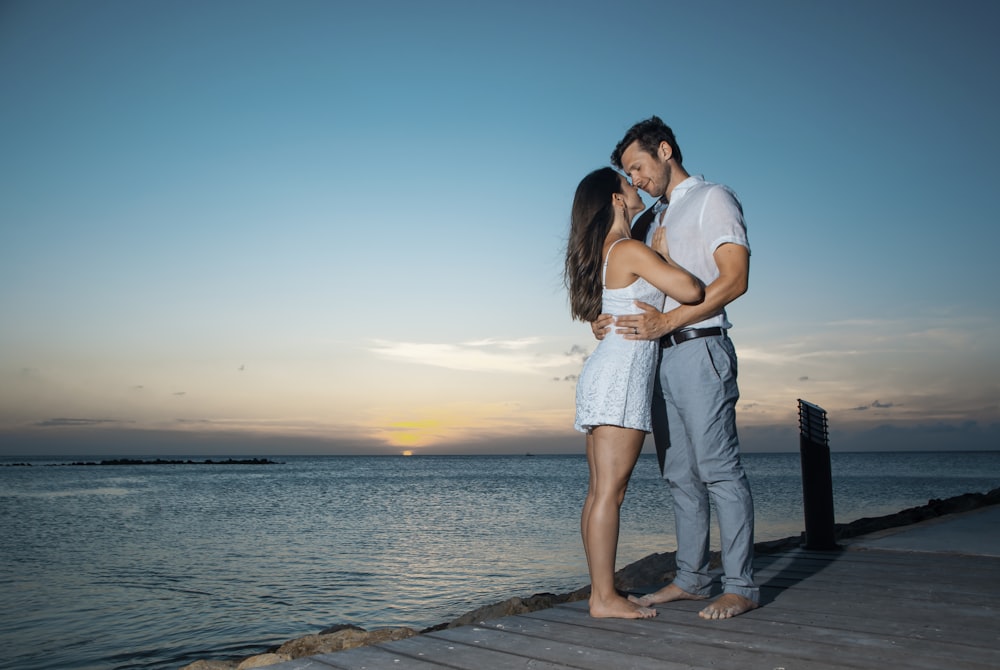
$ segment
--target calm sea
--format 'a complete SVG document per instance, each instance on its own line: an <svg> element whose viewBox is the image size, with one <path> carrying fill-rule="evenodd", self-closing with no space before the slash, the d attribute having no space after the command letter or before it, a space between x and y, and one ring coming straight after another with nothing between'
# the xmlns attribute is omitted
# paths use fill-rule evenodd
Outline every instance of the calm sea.
<svg viewBox="0 0 1000 670"><path fill-rule="evenodd" d="M586 487L587 467L583 456L451 457L274 457L281 465L186 465L64 466L0 467L0 603L0 668L177 668L198 659L223 659L262 653L267 647L343 622L370 628L394 625L422 628L444 622L484 605L541 592L565 593L589 583L578 533L578 515ZM888 514L938 498L1000 487L1000 452L943 453L834 453L832 457L837 522ZM672 508L652 454L642 455L623 510L619 568L652 552L674 550ZM798 535L803 530L799 454L745 454L757 512L757 541Z"/></svg>

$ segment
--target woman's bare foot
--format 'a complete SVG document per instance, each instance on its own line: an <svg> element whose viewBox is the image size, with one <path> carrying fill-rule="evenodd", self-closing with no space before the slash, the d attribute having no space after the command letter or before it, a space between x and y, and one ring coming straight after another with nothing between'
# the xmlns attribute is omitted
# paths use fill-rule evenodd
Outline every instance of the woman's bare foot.
<svg viewBox="0 0 1000 670"><path fill-rule="evenodd" d="M732 593L727 593L722 595L705 608L698 613L701 618L713 620L718 619L728 619L756 608L758 605L748 598Z"/></svg>
<svg viewBox="0 0 1000 670"><path fill-rule="evenodd" d="M653 605L679 600L704 600L708 596L695 595L685 591L671 583L657 591L653 593L638 597L630 595L628 599L633 603L647 608Z"/></svg>
<svg viewBox="0 0 1000 670"><path fill-rule="evenodd" d="M590 615L595 618L622 618L626 619L649 618L655 617L657 613L655 609L638 605L617 595L616 597L607 601L597 602L591 599L589 603L590 609Z"/></svg>

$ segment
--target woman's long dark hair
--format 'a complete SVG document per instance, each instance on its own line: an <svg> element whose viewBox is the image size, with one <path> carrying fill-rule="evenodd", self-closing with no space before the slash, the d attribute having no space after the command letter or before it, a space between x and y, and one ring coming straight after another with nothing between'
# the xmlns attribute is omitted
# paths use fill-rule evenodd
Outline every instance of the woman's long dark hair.
<svg viewBox="0 0 1000 670"><path fill-rule="evenodd" d="M587 322L595 320L602 312L602 280L603 246L614 219L612 194L622 192L620 174L611 168L607 167L590 172L579 184L573 202L564 274L564 282L568 288L572 317Z"/></svg>

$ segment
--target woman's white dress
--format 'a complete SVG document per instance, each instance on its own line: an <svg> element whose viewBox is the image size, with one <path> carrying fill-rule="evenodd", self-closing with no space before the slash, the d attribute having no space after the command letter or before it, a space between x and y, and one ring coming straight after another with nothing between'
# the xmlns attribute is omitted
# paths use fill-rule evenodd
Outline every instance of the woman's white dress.
<svg viewBox="0 0 1000 670"><path fill-rule="evenodd" d="M583 433L598 425L612 425L651 432L650 408L659 350L659 341L639 340L625 340L612 326L585 363L577 383L575 428ZM642 311L633 304L637 300L661 309L664 302L664 293L641 277L625 288L609 289L606 285L607 257L602 272L602 313L615 315L634 314ZM609 249L608 258L617 242Z"/></svg>

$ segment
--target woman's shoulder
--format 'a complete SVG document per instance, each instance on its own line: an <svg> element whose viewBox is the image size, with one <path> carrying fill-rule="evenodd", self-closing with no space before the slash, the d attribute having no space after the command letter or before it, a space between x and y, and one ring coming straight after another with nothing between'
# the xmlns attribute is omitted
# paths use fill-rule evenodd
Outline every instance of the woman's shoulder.
<svg viewBox="0 0 1000 670"><path fill-rule="evenodd" d="M623 237L611 243L607 248L605 252L605 262L615 265L621 263L630 264L641 259L646 251L651 251L645 244L635 239Z"/></svg>
<svg viewBox="0 0 1000 670"><path fill-rule="evenodd" d="M637 241L631 238L625 237L621 237L606 244L604 252L605 261L617 256L628 256L636 252L637 246Z"/></svg>
<svg viewBox="0 0 1000 670"><path fill-rule="evenodd" d="M648 249L647 245L642 241L632 238L624 237L611 243L608 249L623 250L627 250L630 252L641 252L642 249Z"/></svg>
<svg viewBox="0 0 1000 670"><path fill-rule="evenodd" d="M641 241L629 238L622 238L611 244L605 258L609 275L617 275L617 281L610 282L615 284L630 283L635 276L640 276L655 252Z"/></svg>
<svg viewBox="0 0 1000 670"><path fill-rule="evenodd" d="M623 238L614 249L619 250L622 254L633 258L638 257L642 257L655 252L642 241L631 238Z"/></svg>

